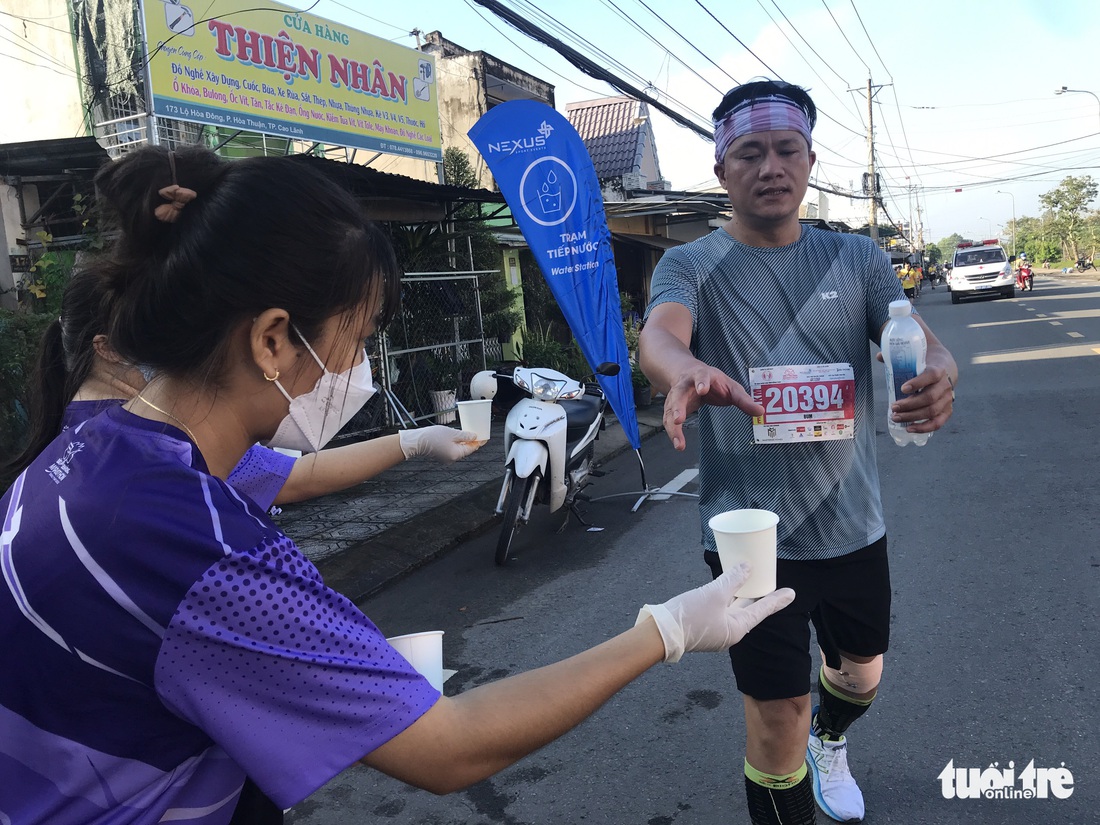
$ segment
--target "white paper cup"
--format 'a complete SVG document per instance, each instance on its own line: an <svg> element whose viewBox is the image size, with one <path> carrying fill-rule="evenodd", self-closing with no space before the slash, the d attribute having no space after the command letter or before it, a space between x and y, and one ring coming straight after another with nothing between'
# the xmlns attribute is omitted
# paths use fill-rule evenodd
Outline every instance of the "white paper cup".
<svg viewBox="0 0 1100 825"><path fill-rule="evenodd" d="M491 426L491 417L492 399L474 400L457 402L459 421L462 429L476 433L478 441L484 442L490 440Z"/></svg>
<svg viewBox="0 0 1100 825"><path fill-rule="evenodd" d="M735 595L742 598L759 598L776 590L776 552L778 515L770 511L759 509L741 509L721 513L711 518L708 523L714 535L722 567L724 572L733 569L742 562L748 562L752 567L750 576Z"/></svg>
<svg viewBox="0 0 1100 825"><path fill-rule="evenodd" d="M387 642L408 661L410 665L428 680L433 687L442 693L443 685L443 669L442 638L445 632L436 630L409 634L388 638Z"/></svg>

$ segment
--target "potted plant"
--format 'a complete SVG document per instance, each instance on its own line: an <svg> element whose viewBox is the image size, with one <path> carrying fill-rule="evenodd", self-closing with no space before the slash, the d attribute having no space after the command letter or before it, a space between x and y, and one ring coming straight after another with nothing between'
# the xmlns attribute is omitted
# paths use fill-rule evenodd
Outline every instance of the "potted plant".
<svg viewBox="0 0 1100 825"><path fill-rule="evenodd" d="M629 356L632 362L636 360L641 326L636 320L629 318L624 322L624 337L626 341Z"/></svg>
<svg viewBox="0 0 1100 825"><path fill-rule="evenodd" d="M631 378L633 387L635 406L639 408L649 407L651 401L652 393L651 386L648 379L642 371L637 361L631 362Z"/></svg>
<svg viewBox="0 0 1100 825"><path fill-rule="evenodd" d="M445 353L433 355L429 360L429 366L431 377L431 385L434 389L429 391L435 413L436 424L449 424L455 420L456 410L458 375L458 368L450 352Z"/></svg>

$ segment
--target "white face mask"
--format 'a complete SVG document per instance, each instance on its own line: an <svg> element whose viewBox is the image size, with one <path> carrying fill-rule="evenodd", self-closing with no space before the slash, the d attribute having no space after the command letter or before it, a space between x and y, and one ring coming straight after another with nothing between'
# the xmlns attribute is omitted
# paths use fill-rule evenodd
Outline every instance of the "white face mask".
<svg viewBox="0 0 1100 825"><path fill-rule="evenodd" d="M376 392L372 382L370 365L365 350L360 363L339 374L330 372L302 335L297 333L323 373L311 391L292 398L278 381L274 384L289 402L289 412L265 446L297 450L306 453L318 452L355 415Z"/></svg>

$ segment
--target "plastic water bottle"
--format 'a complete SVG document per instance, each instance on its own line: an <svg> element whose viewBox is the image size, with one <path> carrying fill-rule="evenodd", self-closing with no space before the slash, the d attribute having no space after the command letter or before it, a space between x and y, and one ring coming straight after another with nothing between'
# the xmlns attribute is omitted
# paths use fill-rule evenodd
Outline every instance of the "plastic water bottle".
<svg viewBox="0 0 1100 825"><path fill-rule="evenodd" d="M927 343L922 327L912 318L912 308L909 300L899 300L890 303L889 308L890 319L883 331L881 345L886 370L888 410L887 415L888 430L895 443L902 447L912 442L920 447L927 443L932 433L910 433L906 428L908 423L892 421L888 407L900 399L908 396L900 390L905 383L925 370Z"/></svg>

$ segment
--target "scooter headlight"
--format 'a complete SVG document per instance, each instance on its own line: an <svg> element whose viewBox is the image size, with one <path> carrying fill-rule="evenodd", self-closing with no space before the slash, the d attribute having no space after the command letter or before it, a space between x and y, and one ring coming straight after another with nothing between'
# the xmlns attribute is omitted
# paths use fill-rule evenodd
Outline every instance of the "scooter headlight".
<svg viewBox="0 0 1100 825"><path fill-rule="evenodd" d="M535 373L533 376L533 384L530 391L534 397L544 401L553 401L558 400L559 395L566 386L565 380L556 380L544 377Z"/></svg>

